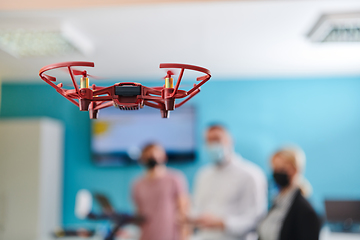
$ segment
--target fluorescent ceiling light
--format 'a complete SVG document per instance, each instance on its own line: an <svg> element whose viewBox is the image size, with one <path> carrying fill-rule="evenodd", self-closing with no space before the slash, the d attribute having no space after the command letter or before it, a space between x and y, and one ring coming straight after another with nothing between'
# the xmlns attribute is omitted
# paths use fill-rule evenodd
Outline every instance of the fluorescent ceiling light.
<svg viewBox="0 0 360 240"><path fill-rule="evenodd" d="M25 57L36 57L55 56L59 56L77 53L81 53L85 55L90 55L93 51L93 46L91 42L74 28L71 24L62 24L60 28L59 24L55 24L50 27L37 24L38 25L19 27L12 27L0 28L0 49L1 49L18 58Z"/></svg>
<svg viewBox="0 0 360 240"><path fill-rule="evenodd" d="M311 30L308 35L311 41L316 42L360 42L360 12L358 13L352 13L330 14L323 14L319 19Z"/></svg>
<svg viewBox="0 0 360 240"><path fill-rule="evenodd" d="M65 39L62 35L60 31L51 31L33 30L18 29L14 30L0 30L0 48L12 55L16 57L31 57L52 56L65 55L65 54L77 52L76 48Z"/></svg>

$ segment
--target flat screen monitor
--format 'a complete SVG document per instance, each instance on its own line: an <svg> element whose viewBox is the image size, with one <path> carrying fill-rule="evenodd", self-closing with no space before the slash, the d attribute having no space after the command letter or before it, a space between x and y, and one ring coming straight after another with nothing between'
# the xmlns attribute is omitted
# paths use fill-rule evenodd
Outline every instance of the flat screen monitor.
<svg viewBox="0 0 360 240"><path fill-rule="evenodd" d="M183 106L170 113L170 118L166 119L161 118L160 111L149 107L144 107L143 109L132 111L122 111L114 107L103 109L99 112L99 119L92 121L92 138L91 145L93 160L97 166L123 166L135 163L139 160L141 150L146 144L153 143L157 143L162 145L167 153L169 162L179 162L194 161L196 153L195 126L196 121L195 116L195 108L192 106Z"/></svg>
<svg viewBox="0 0 360 240"><path fill-rule="evenodd" d="M326 217L328 222L342 222L346 221L350 219L354 222L360 222L360 201L352 200L341 201L335 200L337 201L331 200L326 200L325 203Z"/></svg>

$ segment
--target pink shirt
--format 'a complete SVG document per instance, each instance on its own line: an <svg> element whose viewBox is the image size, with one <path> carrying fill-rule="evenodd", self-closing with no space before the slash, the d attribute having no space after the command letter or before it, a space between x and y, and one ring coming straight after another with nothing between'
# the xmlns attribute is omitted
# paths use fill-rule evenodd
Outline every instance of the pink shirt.
<svg viewBox="0 0 360 240"><path fill-rule="evenodd" d="M177 217L178 209L178 199L180 195L187 194L187 186L185 178L181 172L168 169L165 175L159 178L155 178L151 179L144 176L138 179L133 186L132 196L139 213L145 217L146 221L141 227L142 231L140 240L177 240L180 238L179 225L177 222L178 216Z"/></svg>

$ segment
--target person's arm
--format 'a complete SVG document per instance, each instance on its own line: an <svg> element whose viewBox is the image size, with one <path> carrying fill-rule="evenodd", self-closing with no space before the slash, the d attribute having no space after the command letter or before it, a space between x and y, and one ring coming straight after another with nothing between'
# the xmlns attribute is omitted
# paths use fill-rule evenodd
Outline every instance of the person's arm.
<svg viewBox="0 0 360 240"><path fill-rule="evenodd" d="M189 222L193 222L193 218L198 217L201 212L202 197L203 194L202 193L203 187L204 169L201 169L196 175L194 183L191 206L191 212L189 218Z"/></svg>
<svg viewBox="0 0 360 240"><path fill-rule="evenodd" d="M189 228L186 222L186 218L188 213L189 207L189 196L187 188L187 183L185 177L180 174L179 175L175 181L175 187L178 210L179 221L180 225L180 234L181 234L180 238L181 240L185 240L188 238L189 232Z"/></svg>
<svg viewBox="0 0 360 240"><path fill-rule="evenodd" d="M245 185L242 191L238 204L240 210L233 214L228 215L223 221L224 231L231 235L240 237L255 229L261 217L265 215L266 209L267 195L266 184L262 178L261 180L259 175L259 179L255 179L255 177L251 177L244 182Z"/></svg>
<svg viewBox="0 0 360 240"><path fill-rule="evenodd" d="M193 221L196 226L200 228L217 229L227 232L227 234L237 237L242 237L252 230L254 230L261 216L265 213L266 209L266 190L261 188L263 187L255 181L259 180L252 177L250 177L238 188L242 190L239 192L238 201L236 205L234 205L233 213L228 214L225 218L220 218L210 214L203 214L198 217ZM261 190L264 193L260 194Z"/></svg>
<svg viewBox="0 0 360 240"><path fill-rule="evenodd" d="M233 205L233 213L228 214L225 218L220 218L210 214L203 213L194 218L192 222L196 227L203 228L217 229L225 231L230 235L238 237L242 237L243 236L255 228L259 220L265 215L267 207L267 185L265 177L261 172L254 175L251 175L240 183L238 183L239 194L237 198L237 202ZM201 200L199 201L201 194L197 193L201 189L196 189L197 185L195 185L194 201L196 206L201 206ZM216 195L220 193L212 193Z"/></svg>
<svg viewBox="0 0 360 240"><path fill-rule="evenodd" d="M131 194L133 202L135 206L136 211L135 209L136 214L134 215L138 216L142 216L141 207L140 209L140 204L139 200L137 187L136 183L135 183L132 188L132 192ZM139 221L139 223L135 225L141 225L142 221Z"/></svg>
<svg viewBox="0 0 360 240"><path fill-rule="evenodd" d="M189 235L189 227L186 221L187 213L188 215L189 203L189 199L187 195L185 194L183 194L178 197L178 214L180 219L181 229L180 228L181 234L181 238L179 239L183 240L187 239Z"/></svg>

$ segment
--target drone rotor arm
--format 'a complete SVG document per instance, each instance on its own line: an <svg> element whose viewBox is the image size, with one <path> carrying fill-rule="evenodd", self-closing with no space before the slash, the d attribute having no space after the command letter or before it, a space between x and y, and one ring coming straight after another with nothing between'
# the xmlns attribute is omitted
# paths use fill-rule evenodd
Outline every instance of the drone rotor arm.
<svg viewBox="0 0 360 240"><path fill-rule="evenodd" d="M143 90L143 97L151 96L150 94L154 95L161 96L161 92L164 87L148 87L142 86Z"/></svg>
<svg viewBox="0 0 360 240"><path fill-rule="evenodd" d="M188 97L179 103L175 105L175 108L179 108L180 107L196 95L200 92L200 88L197 89L191 93Z"/></svg>
<svg viewBox="0 0 360 240"><path fill-rule="evenodd" d="M200 72L207 74L206 75L199 77L196 80L201 82L195 85L194 86L194 87L187 92L187 95L192 95L192 93L196 92L199 88L211 78L211 74L209 70L205 68L197 66L187 64L169 63L162 63L161 65L160 63L160 68L181 68L181 72L175 88L174 91L170 97L170 98L175 97L179 87L183 71L185 70L183 69L187 69Z"/></svg>
<svg viewBox="0 0 360 240"><path fill-rule="evenodd" d="M153 101L161 103L162 101L161 97L155 96L143 96L142 99L146 101Z"/></svg>
<svg viewBox="0 0 360 240"><path fill-rule="evenodd" d="M187 97L188 96L190 95L184 90L178 90L174 96L174 98L178 99Z"/></svg>
<svg viewBox="0 0 360 240"><path fill-rule="evenodd" d="M93 97L93 101L112 101L113 100L111 96L96 96L98 97Z"/></svg>
<svg viewBox="0 0 360 240"><path fill-rule="evenodd" d="M51 86L60 94L71 102L77 106L79 106L79 103L75 101L70 97L66 95L66 91L59 86L53 83L52 80L49 79L53 78L55 78L48 75L42 73L44 72L40 72L40 74L39 74L42 79ZM50 76L51 78L49 78Z"/></svg>
<svg viewBox="0 0 360 240"><path fill-rule="evenodd" d="M113 106L113 102L109 102L105 101L101 103L96 106L93 110L97 110Z"/></svg>
<svg viewBox="0 0 360 240"><path fill-rule="evenodd" d="M73 70L71 70L71 67L74 66L90 67L94 67L94 63L92 62L61 62L63 63L51 64L46 66L40 69L39 74L40 77L45 81L51 85L49 82L51 81L55 82L57 78L44 74L44 72L54 69L67 67L72 80L74 86L76 90L76 92L80 92L77 90L79 90L74 78L73 74Z"/></svg>
<svg viewBox="0 0 360 240"><path fill-rule="evenodd" d="M73 99L68 97L65 95L65 94L59 93L63 96L78 107L79 107L79 103L74 100Z"/></svg>
<svg viewBox="0 0 360 240"><path fill-rule="evenodd" d="M162 103L157 102L155 103L150 101L154 101L152 100L144 100L144 105L155 108L159 109L163 109L164 107Z"/></svg>
<svg viewBox="0 0 360 240"><path fill-rule="evenodd" d="M51 76L46 74L43 74L43 77L50 81L55 82L56 82L56 77Z"/></svg>
<svg viewBox="0 0 360 240"><path fill-rule="evenodd" d="M93 83L92 87L94 91L98 90L102 90L103 89L107 87L96 86L95 83L94 85Z"/></svg>
<svg viewBox="0 0 360 240"><path fill-rule="evenodd" d="M159 87L152 87L151 89L158 91L158 94L156 95L161 95L161 90L165 87L163 86Z"/></svg>
<svg viewBox="0 0 360 240"><path fill-rule="evenodd" d="M64 95L69 99L69 98L72 99L78 99L79 97L78 93L74 92L76 91L72 89L70 90L62 90L64 91Z"/></svg>
<svg viewBox="0 0 360 240"><path fill-rule="evenodd" d="M95 90L94 89L93 94L94 96L101 95L106 95L110 96L114 95L114 86L109 86L111 87L98 87L101 89Z"/></svg>
<svg viewBox="0 0 360 240"><path fill-rule="evenodd" d="M193 85L195 86L186 93L189 94L189 95L196 91L197 90L199 90L201 86L207 82L211 77L211 75L210 75L205 76L207 77L203 76L204 77L202 81L200 83Z"/></svg>
<svg viewBox="0 0 360 240"><path fill-rule="evenodd" d="M90 67L94 67L94 63L92 62L61 62L63 63L52 64L45 66L44 67L40 69L39 74L40 78L42 79L51 86L60 94L74 104L79 107L79 103L74 100L73 98L78 98L78 95L71 95L67 94L67 91L62 88L61 85L56 85L52 82L56 82L56 78L46 74L43 73L45 72L53 69L62 68L68 68L71 77L77 94L78 94L78 87L72 74L71 67L74 66Z"/></svg>
<svg viewBox="0 0 360 240"><path fill-rule="evenodd" d="M79 94L79 88L75 80L75 78L73 72L71 68L71 66L69 66L67 67L72 81L74 86L77 93Z"/></svg>
<svg viewBox="0 0 360 240"><path fill-rule="evenodd" d="M177 81L175 88L171 96L169 97L172 98L173 98L177 92L180 85L180 81L181 82L184 71L184 68L182 68Z"/></svg>
<svg viewBox="0 0 360 240"><path fill-rule="evenodd" d="M200 81L201 81L210 79L211 75L205 75L200 77L199 77L195 80Z"/></svg>

